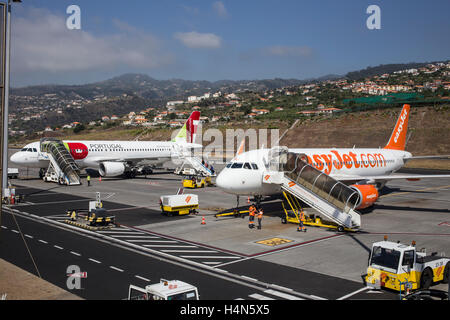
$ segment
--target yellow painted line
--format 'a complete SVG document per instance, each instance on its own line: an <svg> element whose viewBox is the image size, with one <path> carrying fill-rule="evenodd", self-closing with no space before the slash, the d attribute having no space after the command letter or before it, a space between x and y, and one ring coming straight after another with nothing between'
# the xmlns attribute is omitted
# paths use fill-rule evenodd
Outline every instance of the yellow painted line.
<svg viewBox="0 0 450 320"><path fill-rule="evenodd" d="M414 192L425 191L437 190L441 189L450 188L450 185L446 185L446 186L437 187L433 187L421 189L414 190L409 192L402 192L390 194L384 195L379 198L381 198L393 196L403 195L405 194L409 194Z"/></svg>

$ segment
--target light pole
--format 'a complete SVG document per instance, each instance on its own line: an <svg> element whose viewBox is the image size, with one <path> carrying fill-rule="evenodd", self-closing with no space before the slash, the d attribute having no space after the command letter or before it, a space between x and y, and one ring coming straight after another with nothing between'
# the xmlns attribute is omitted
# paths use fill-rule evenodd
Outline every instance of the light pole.
<svg viewBox="0 0 450 320"><path fill-rule="evenodd" d="M1 24L1 33L0 37L1 41L1 53L0 51L1 59L0 63L1 65L1 77L0 81L1 89L1 112L2 120L0 133L1 135L1 182L0 186L1 194L1 198L3 199L5 189L8 187L8 134L9 96L10 67L11 33L11 2L21 2L21 0L8 0L8 3L0 3ZM1 221L1 215L2 211L0 205L0 223Z"/></svg>

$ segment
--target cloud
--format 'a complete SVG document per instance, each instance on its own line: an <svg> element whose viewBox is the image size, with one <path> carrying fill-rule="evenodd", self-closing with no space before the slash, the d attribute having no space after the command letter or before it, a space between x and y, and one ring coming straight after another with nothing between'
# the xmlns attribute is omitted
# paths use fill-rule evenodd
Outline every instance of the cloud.
<svg viewBox="0 0 450 320"><path fill-rule="evenodd" d="M223 18L228 17L228 13L226 8L222 1L217 1L212 4L213 9L218 16L223 17Z"/></svg>
<svg viewBox="0 0 450 320"><path fill-rule="evenodd" d="M199 33L194 31L190 32L183 33L179 32L174 34L174 38L182 42L186 46L190 48L217 48L221 47L221 38L213 33Z"/></svg>
<svg viewBox="0 0 450 320"><path fill-rule="evenodd" d="M308 57L312 56L313 52L313 51L310 47L306 46L269 46L271 47L266 47L262 49L262 53L266 55L272 56L295 57Z"/></svg>
<svg viewBox="0 0 450 320"><path fill-rule="evenodd" d="M70 30L66 28L66 16L55 14L45 9L31 8L25 8L18 16L13 19L12 34L12 72L21 74L43 72L58 73L103 70L108 70L120 67L127 67L149 69L161 67L172 63L173 56L163 51L162 44L156 37L149 33L142 32L127 24L118 20L113 20L114 30L109 34L100 36L84 30Z"/></svg>

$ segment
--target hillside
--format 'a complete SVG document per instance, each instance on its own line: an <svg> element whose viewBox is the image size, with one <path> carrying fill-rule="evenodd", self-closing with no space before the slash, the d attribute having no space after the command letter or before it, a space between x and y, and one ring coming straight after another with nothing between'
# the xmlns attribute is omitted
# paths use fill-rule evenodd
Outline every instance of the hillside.
<svg viewBox="0 0 450 320"><path fill-rule="evenodd" d="M384 147L391 134L401 109L396 107L391 109L379 110L347 114L337 118L324 120L307 120L288 132L280 143L292 147L327 147L331 146L340 147ZM429 155L450 154L450 120L448 107L425 107L416 109L412 107L408 127L408 133L412 133L407 145L407 150L416 155Z"/></svg>

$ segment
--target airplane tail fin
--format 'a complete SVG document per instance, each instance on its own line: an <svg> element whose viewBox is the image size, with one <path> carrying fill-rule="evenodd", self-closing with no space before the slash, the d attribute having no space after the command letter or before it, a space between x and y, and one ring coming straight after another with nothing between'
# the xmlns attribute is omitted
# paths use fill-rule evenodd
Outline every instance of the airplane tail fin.
<svg viewBox="0 0 450 320"><path fill-rule="evenodd" d="M200 112L198 111L193 111L190 116L185 123L176 136L172 140L173 142L188 143L194 143L196 138L197 128L199 124Z"/></svg>
<svg viewBox="0 0 450 320"><path fill-rule="evenodd" d="M405 104L400 114L395 127L387 144L384 148L386 149L399 150L404 150L406 143L406 136L407 132L408 122L410 111L410 105Z"/></svg>

